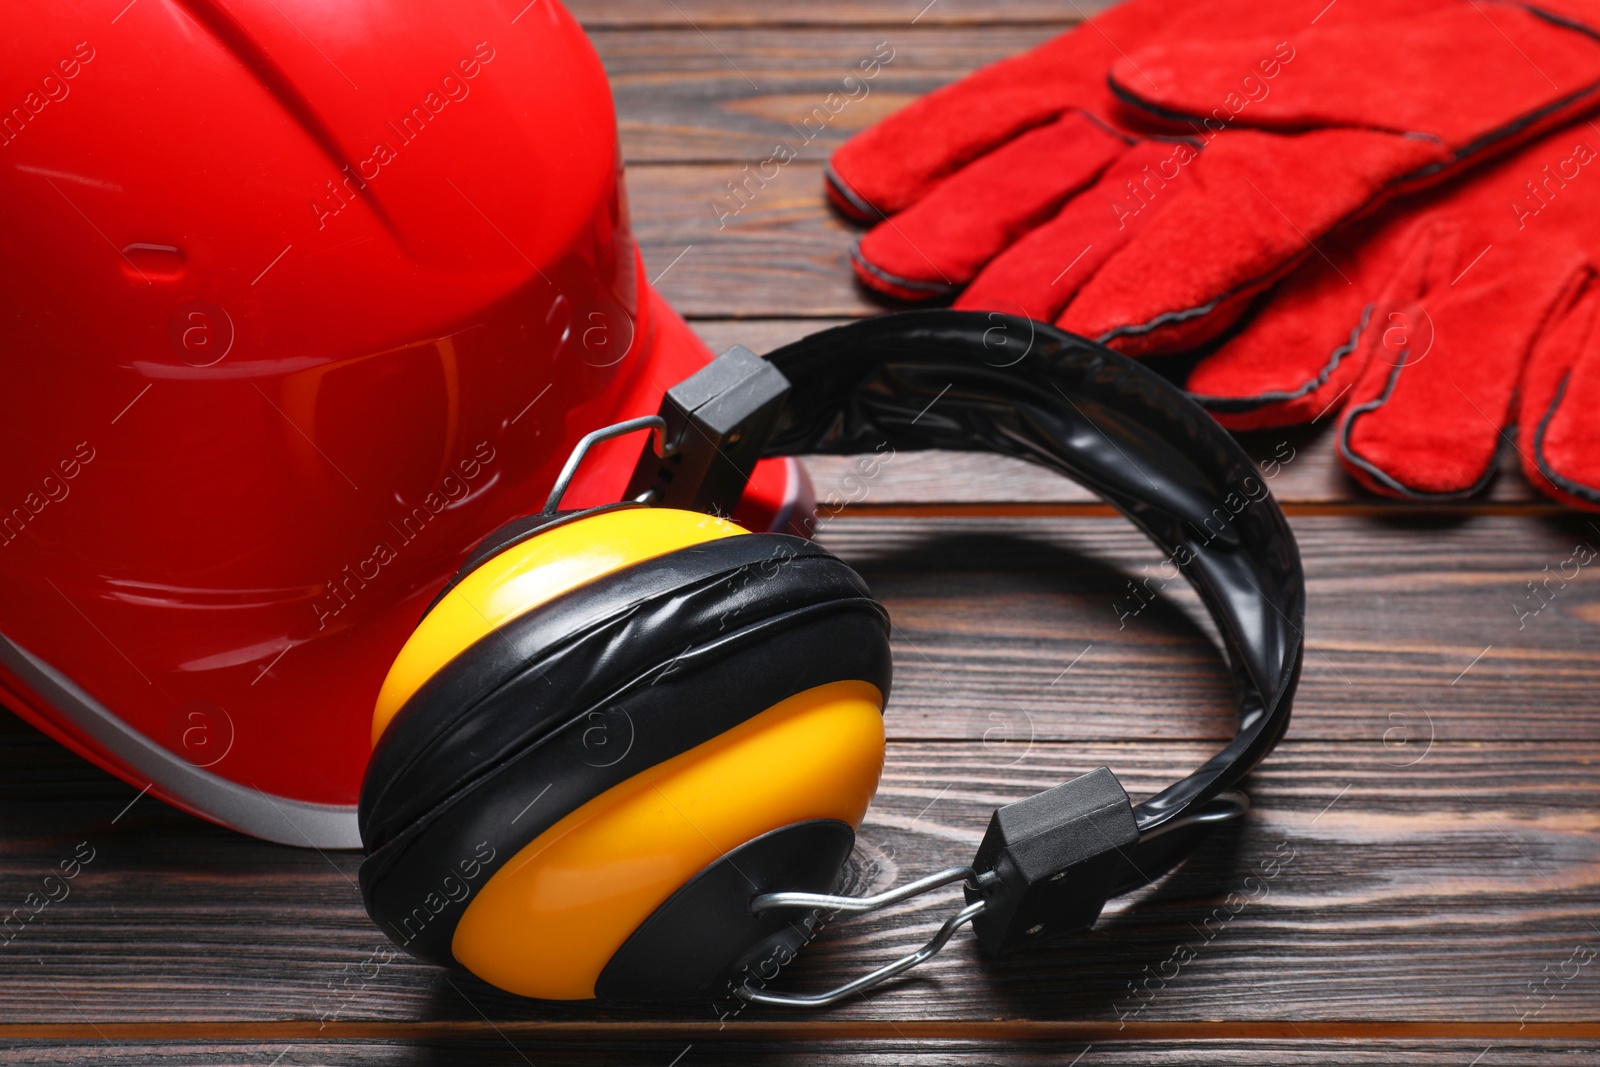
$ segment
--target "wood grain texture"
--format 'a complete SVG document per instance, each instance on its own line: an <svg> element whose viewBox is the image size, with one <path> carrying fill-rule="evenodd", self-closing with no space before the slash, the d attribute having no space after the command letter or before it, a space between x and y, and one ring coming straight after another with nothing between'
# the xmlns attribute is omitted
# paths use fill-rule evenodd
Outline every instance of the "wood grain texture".
<svg viewBox="0 0 1600 1067"><path fill-rule="evenodd" d="M852 280L847 250L859 231L828 208L821 195L821 164L796 162L785 167L750 197L735 217L720 216L718 197L741 169L729 164L629 165L627 175L634 234L643 251L648 275L671 305L689 318L793 318L856 317L884 310L892 305L875 300Z"/></svg>
<svg viewBox="0 0 1600 1067"><path fill-rule="evenodd" d="M907 308L871 294L852 280L848 250L859 231L828 208L821 197L821 165L796 163L782 169L736 216L720 224L712 204L726 168L704 165L630 167L635 227L651 278L715 352L737 342L762 353L815 332L859 317ZM879 488L878 503L1084 502L1093 498L1061 479L1023 463L983 457L911 457ZM1339 467L1330 441L1329 418L1322 426L1245 434L1241 439L1256 458L1293 455L1272 487L1286 501L1309 504L1359 501L1392 511L1419 510L1414 506L1386 500L1361 490ZM1555 510L1523 480L1514 450L1507 449L1489 494L1464 506L1516 504ZM825 459L810 462L821 484L839 477L851 460ZM1152 365L1180 382L1186 370L1180 360L1156 360Z"/></svg>
<svg viewBox="0 0 1600 1067"><path fill-rule="evenodd" d="M1488 1049L1492 1054L1479 1062L1496 1067L1511 1067L1592 1062L1600 1043L1589 1041L1362 1040L1325 1042L1309 1048L1304 1041L1265 1040L1131 1041L1125 1043L926 1041L905 1040L762 1043L721 1037L679 1042L607 1041L579 1044L531 1039L523 1035L486 1033L483 1037L427 1041L289 1041L270 1045L271 1052L283 1051L282 1067L335 1063L374 1067L472 1063L492 1067L563 1067L567 1065L719 1067L757 1063L771 1067L832 1067L847 1064L881 1067L974 1067L1001 1062L1029 1067L1189 1067L1217 1064L1257 1067L1365 1067L1403 1062L1421 1067L1463 1067ZM116 1063L128 1067L262 1067L272 1061L261 1045L236 1041L142 1042L116 1045ZM109 1043L19 1042L0 1043L0 1065L55 1065L103 1061Z"/></svg>
<svg viewBox="0 0 1600 1067"><path fill-rule="evenodd" d="M849 26L722 29L692 26L680 19L675 26L649 30L597 30L590 35L609 75L617 103L624 158L630 164L695 161L728 163L726 179L736 179L745 163L754 168L784 144L800 159L819 163L847 137L969 71L1026 50L1060 33L1062 24L963 28L960 32L903 21Z"/></svg>
<svg viewBox="0 0 1600 1067"><path fill-rule="evenodd" d="M1576 542L1600 543L1587 519L1557 516L1510 471L1484 500L1429 516L1377 501L1352 487L1315 431L1246 438L1258 460L1295 450L1271 484L1293 518L1308 574L1310 650L1290 736L1254 777L1249 819L1214 836L1186 866L1135 901L1117 903L1094 933L995 964L978 960L968 935L914 976L832 1013L621 1010L533 1004L395 955L364 914L354 882L360 856L283 848L224 831L145 798L0 713L0 911L20 907L82 842L95 851L69 893L0 943L0 1064L130 1063L881 1064L1535 1064L1600 1062L1600 581L1592 567L1558 580ZM1155 791L1205 758L1227 733L1229 693L1208 620L1187 588L1171 585L1123 625L1127 580L1159 556L1081 489L1026 464L980 456L905 453L869 476L853 458L808 458L820 495L844 505L821 539L862 571L896 619L888 765L849 870L854 887L881 887L969 857L993 808L1096 766L1112 766L1136 797ZM1105 5L1037 0L823 0L803 6L708 0L573 0L614 80L635 225L652 279L714 349L739 341L761 352L818 328L886 309L851 282L847 249L859 232L825 208L819 163L842 138L919 94L1054 34ZM930 934L953 899L947 895L827 928L777 984L820 989L906 950ZM806 131L805 120L861 58L887 40L896 55L863 97ZM727 199L782 139L801 157Z"/></svg>
<svg viewBox="0 0 1600 1067"><path fill-rule="evenodd" d="M645 32L632 27L595 33L617 97L639 239L652 277L717 351L736 341L763 351L844 319L736 321L751 315L856 316L898 307L861 289L851 279L846 250L860 231L834 214L821 197L821 162L847 136L961 73L1030 47L1059 30L1059 26L982 26L956 34L941 26L899 26L872 18L861 27L799 26L777 33L759 21L747 29L703 31L681 20ZM908 459L910 471L887 480L876 503L1088 502L1090 494L1025 464L965 456ZM1263 458L1288 447L1301 457L1277 490L1292 503L1330 503L1361 495L1336 462L1324 431L1250 434L1246 442ZM815 110L861 59L885 44L895 57L834 113ZM1486 500L1544 505L1510 455ZM842 477L850 461L820 460L811 465L820 483ZM776 170L769 163L780 144L798 159Z"/></svg>
<svg viewBox="0 0 1600 1067"><path fill-rule="evenodd" d="M1137 613L1129 578L1159 572L1160 554L1121 519L841 519L824 526L821 541L857 567L887 607L895 624L895 688L887 718L892 736L904 738L977 738L989 733L1050 738L1222 737L1231 698L1205 613L1185 583L1169 582L1150 606ZM1308 579L1307 653L1291 735L1378 743L1393 726L1461 741L1496 738L1600 740L1600 575L1571 564L1571 581L1552 580L1546 602L1527 588L1560 570L1579 543L1600 549L1600 534L1585 521L1480 516L1445 519L1306 517L1293 522Z"/></svg>
<svg viewBox="0 0 1600 1067"><path fill-rule="evenodd" d="M855 510L916 507L928 515L952 508L1010 504L1082 506L1099 502L1094 493L1037 465L1006 457L933 451L899 454L864 493L858 457L810 456L804 461L822 503L833 501ZM1331 419L1317 426L1237 435L1247 452L1272 475L1267 481L1275 497L1293 514L1328 510L1337 505L1351 509L1375 507L1389 514L1478 511L1513 506L1520 512L1556 513L1560 510L1526 483L1514 452L1506 450L1496 480L1481 498L1448 507L1415 505L1379 498L1361 489L1342 469L1333 450ZM851 321L845 317L813 320L771 319L692 319L691 326L714 353L738 344L763 354L809 335Z"/></svg>
<svg viewBox="0 0 1600 1067"><path fill-rule="evenodd" d="M832 212L822 197L821 161L844 137L960 73L1035 45L1060 27L982 27L955 34L936 26L908 26L890 39L877 37L883 23L874 16L860 33L831 25L774 33L758 20L752 29L706 34L685 24L672 31L624 29L596 34L617 95L638 235L652 278L717 351L736 341L763 351L844 319L901 307L853 283L847 249L861 231ZM909 458L909 472L887 480L876 503L1087 503L1090 494L1025 464L968 457ZM1277 488L1285 502L1322 504L1364 497L1338 465L1323 429L1249 434L1245 442L1262 458L1289 448L1300 459ZM872 54L881 39L889 41L895 57L856 99L825 121L804 121L861 57ZM1508 454L1486 501L1550 507L1524 480L1514 456ZM799 156L767 179L761 167L779 142ZM845 475L850 461L818 460L811 467L823 484Z"/></svg>
<svg viewBox="0 0 1600 1067"><path fill-rule="evenodd" d="M950 1024L997 1018L1067 1021L1322 1020L1584 1020L1600 1010L1600 983L1586 967L1545 1002L1527 989L1567 967L1577 946L1598 944L1600 734L1593 715L1600 599L1584 572L1520 631L1508 603L1502 619L1487 610L1567 551L1575 531L1560 523L1482 516L1448 524L1309 517L1298 522L1313 605L1312 646L1291 737L1258 773L1250 824L1214 844L1136 910L1118 907L1085 939L993 966L976 961L967 940L900 987L825 1018ZM1134 795L1150 794L1200 761L1226 732L1227 686L1193 599L1176 590L1119 630L1110 603L1125 570L1154 555L1122 521L837 519L822 540L861 569L897 619L890 761L857 856L861 885L884 886L970 854L993 807L1101 764L1113 767ZM97 852L70 892L0 948L0 997L8 1021L81 1026L131 1019L270 1021L512 1020L604 1024L682 1016L531 1005L395 956L365 917L353 882L359 857L270 846L209 826L148 799L119 784L13 721L0 744L0 899L16 905L83 840ZM837 926L813 947L784 980L815 989L901 951L932 931L939 909L923 904L886 918ZM1286 841L1297 859L1233 918L1215 913ZM1130 989L1199 937L1205 945L1148 1003Z"/></svg>
<svg viewBox="0 0 1600 1067"><path fill-rule="evenodd" d="M813 456L803 458L820 503L830 512L840 507L852 513L937 514L1004 514L1005 506L1071 515L1101 504L1096 494L1045 468L1022 460L983 454L930 451L923 453L903 453L867 488L863 482L861 457ZM1270 477L1263 480L1290 516L1336 513L1372 513L1397 519L1405 516L1490 514L1496 511L1550 517L1571 513L1536 492L1526 481L1514 455L1504 455L1497 478L1482 498L1446 505L1418 505L1378 497L1363 490L1347 475L1335 455L1331 432L1323 429L1295 429L1247 434L1238 437L1248 453ZM1103 505L1093 510L1113 513Z"/></svg>
<svg viewBox="0 0 1600 1067"><path fill-rule="evenodd" d="M1599 963L1570 963L1579 947L1600 944L1592 919L1600 896L1599 744L1437 743L1421 754L1392 746L1288 740L1255 778L1250 819L1206 843L1192 861L1133 905L1115 904L1093 933L994 964L978 960L967 936L908 980L821 1017L752 1009L724 1022L813 1028L818 1036L886 1019L918 1036L961 1036L963 1026L993 1019L1096 1024L1107 1037L1118 1024L1372 1021L1498 1024L1584 1022L1600 1012ZM627 1011L527 1002L393 954L365 917L353 880L359 856L276 847L218 829L146 799L112 823L135 793L43 742L8 739L0 811L5 827L0 898L17 902L81 840L97 852L66 896L0 948L0 995L5 1023L86 1027L129 1019L193 1024L298 1020L316 1024L445 1021L526 1024L688 1026L690 1039L713 1036L720 1024L714 1011ZM1098 765L1112 766L1135 796L1149 794L1201 760L1212 746L1200 743L1034 743L1024 750L968 742L896 743L854 859L859 887L881 887L959 860L974 848L993 807ZM787 988L822 988L927 938L951 904L947 893L874 918L833 924L779 980ZM1550 994L1535 998L1528 986L1550 979Z"/></svg>
<svg viewBox="0 0 1600 1067"><path fill-rule="evenodd" d="M675 0L669 5L656 0L570 0L564 5L588 28L620 27L678 29L690 24L706 29L728 26L758 26L776 29L803 26L850 26L859 25L967 27L1038 22L1068 25L1084 17L1090 17L1111 5L1109 0L1012 0L1001 3L985 0L819 0L805 4L776 4L737 0Z"/></svg>

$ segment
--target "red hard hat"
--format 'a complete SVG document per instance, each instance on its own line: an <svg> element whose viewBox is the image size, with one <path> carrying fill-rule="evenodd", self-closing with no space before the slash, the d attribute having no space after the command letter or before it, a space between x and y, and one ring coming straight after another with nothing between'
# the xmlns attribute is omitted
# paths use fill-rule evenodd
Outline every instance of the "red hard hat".
<svg viewBox="0 0 1600 1067"><path fill-rule="evenodd" d="M355 0L335 5L306 0L115 0L108 4L42 4L5 39L0 151L9 222L0 233L8 388L0 394L6 457L0 484L0 699L49 734L137 786L224 825L287 844L357 847L355 800L370 748L370 713L385 672L426 606L485 533L540 506L575 440L597 426L656 411L662 392L710 356L646 282L628 224L612 105L603 68L575 22L554 0ZM639 450L637 437L598 448L566 498L573 507L618 498ZM804 481L796 466L768 461L758 472L740 517L758 526L782 525Z"/></svg>

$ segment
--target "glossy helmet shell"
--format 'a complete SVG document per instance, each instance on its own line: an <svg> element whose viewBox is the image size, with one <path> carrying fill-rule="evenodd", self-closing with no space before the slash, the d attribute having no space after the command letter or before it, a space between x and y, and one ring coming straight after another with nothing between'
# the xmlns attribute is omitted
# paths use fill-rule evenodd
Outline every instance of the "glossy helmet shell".
<svg viewBox="0 0 1600 1067"><path fill-rule="evenodd" d="M384 673L431 599L487 530L539 507L575 439L597 426L656 410L661 391L709 358L681 321L649 289L630 233L611 101L603 67L576 23L555 1L359 0L343 3L140 0L136 5L43 4L0 45L0 176L9 222L0 232L7 388L0 391L0 681L7 706L104 767L186 809L260 837L301 845L356 846L355 798L370 749L370 711ZM566 499L574 507L616 498L641 444L635 438L599 448ZM746 520L764 526L797 480L782 466L760 472Z"/></svg>

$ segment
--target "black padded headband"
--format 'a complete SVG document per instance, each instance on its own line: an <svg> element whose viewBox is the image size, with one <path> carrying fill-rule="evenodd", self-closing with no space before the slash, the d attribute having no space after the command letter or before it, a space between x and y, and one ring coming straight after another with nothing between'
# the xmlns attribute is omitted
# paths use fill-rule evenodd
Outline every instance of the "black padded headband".
<svg viewBox="0 0 1600 1067"><path fill-rule="evenodd" d="M885 443L899 450L937 449L997 452L1044 464L1098 493L1145 532L1196 588L1223 635L1237 695L1237 733L1233 740L1199 769L1133 809L1142 840L1208 803L1244 778L1276 744L1286 730L1303 647L1304 583L1294 535L1252 461L1235 440L1185 394L1153 371L1094 342L1030 320L979 312L925 311L883 316L824 331L769 353L766 359L788 378L791 390L765 452L769 455L867 453ZM1147 873L1165 868L1153 849L1140 848L1128 858Z"/></svg>

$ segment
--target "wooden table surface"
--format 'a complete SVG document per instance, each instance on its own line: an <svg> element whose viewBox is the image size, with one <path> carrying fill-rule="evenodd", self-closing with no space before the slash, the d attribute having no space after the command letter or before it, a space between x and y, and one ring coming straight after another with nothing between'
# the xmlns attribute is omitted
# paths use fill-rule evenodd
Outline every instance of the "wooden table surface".
<svg viewBox="0 0 1600 1067"><path fill-rule="evenodd" d="M0 1063L403 1064L1061 1063L1101 1064L1600 1063L1600 568L1585 568L1534 616L1529 590L1585 543L1600 546L1600 524L1542 502L1508 468L1485 501L1428 512L1374 501L1340 475L1321 436L1294 432L1247 441L1260 456L1293 454L1271 484L1292 518L1309 578L1308 657L1290 734L1253 780L1254 810L1133 907L1117 904L1092 934L995 965L980 962L968 935L912 976L823 1015L752 1009L732 1018L533 1004L396 955L364 914L354 881L360 855L283 848L230 833L145 799L7 717L0 718L0 900L20 900L81 841L95 853L70 893L0 951ZM844 458L810 463L820 492L847 502L821 539L860 570L894 615L896 676L887 767L854 861L858 883L882 887L966 858L995 806L1105 764L1138 796L1196 765L1228 733L1229 691L1210 626L1193 595L1173 588L1121 629L1112 604L1156 550L1084 491L1017 462L904 454L871 475ZM817 0L801 6L715 0L574 1L613 77L637 236L659 289L715 348L739 341L761 351L832 322L882 310L851 284L845 256L853 231L823 205L820 162L843 137L962 72L1060 33L1081 10L1070 0ZM781 979L790 988L822 988L925 940L950 906L949 894L828 930ZM870 87L806 142L796 126L884 42L894 56ZM800 152L731 216L727 188L782 141Z"/></svg>

